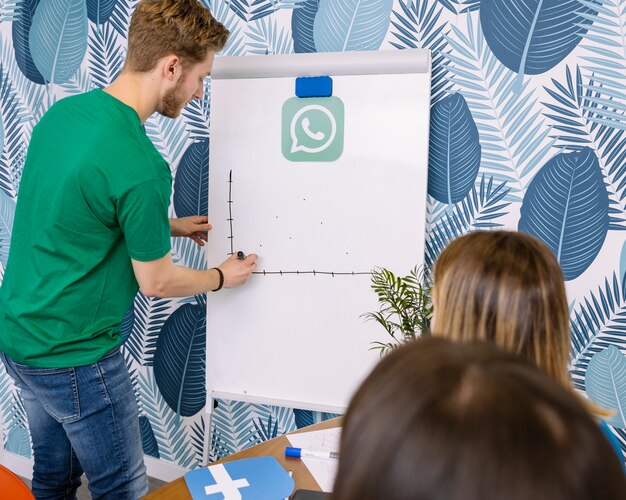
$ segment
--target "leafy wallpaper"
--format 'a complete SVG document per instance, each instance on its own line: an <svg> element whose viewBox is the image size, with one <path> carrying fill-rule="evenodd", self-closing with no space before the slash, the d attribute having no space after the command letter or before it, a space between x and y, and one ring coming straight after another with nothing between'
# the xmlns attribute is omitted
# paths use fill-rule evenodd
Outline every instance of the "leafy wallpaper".
<svg viewBox="0 0 626 500"><path fill-rule="evenodd" d="M626 0L203 0L233 33L224 54L238 55L359 50L399 50L410 47L430 48L433 58L426 262L430 265L449 240L470 230L506 227L532 233L550 246L563 268L570 302L572 328L571 371L575 385L596 401L617 411L609 421L626 453L626 135ZM205 296L176 299L147 298L139 293L123 321L124 351L139 404L144 453L187 469L333 415L226 400L217 401L211 430L205 415ZM14 212L25 155L33 127L55 100L110 84L120 70L125 56L127 26L136 0L0 0L0 281L7 261ZM210 89L207 81L203 99L194 101L176 121L155 115L144 124L149 137L168 162L175 176L171 216L207 213ZM4 449L28 457L32 453L22 400L5 371L0 366L0 400ZM206 268L204 254L189 240L173 240L174 261L196 268Z"/></svg>

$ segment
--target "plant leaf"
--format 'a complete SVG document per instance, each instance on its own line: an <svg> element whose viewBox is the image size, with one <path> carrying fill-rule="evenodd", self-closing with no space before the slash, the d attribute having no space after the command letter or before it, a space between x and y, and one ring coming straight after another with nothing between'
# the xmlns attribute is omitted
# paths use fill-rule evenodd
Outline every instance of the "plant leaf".
<svg viewBox="0 0 626 500"><path fill-rule="evenodd" d="M365 313L361 316L368 320L373 320L380 324L393 341L386 343L376 341L371 343L371 349L380 351L381 355L405 342L412 340L421 334L429 330L432 313L432 306L430 298L431 285L423 269L413 269L409 275L404 277L397 277L390 271L384 268L378 268L371 271L372 289L376 292L380 306L380 311Z"/></svg>

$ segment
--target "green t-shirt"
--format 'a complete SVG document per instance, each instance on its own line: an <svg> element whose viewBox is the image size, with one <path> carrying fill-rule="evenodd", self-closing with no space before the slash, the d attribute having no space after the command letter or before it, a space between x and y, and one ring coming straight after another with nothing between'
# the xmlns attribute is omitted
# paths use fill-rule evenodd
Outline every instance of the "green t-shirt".
<svg viewBox="0 0 626 500"><path fill-rule="evenodd" d="M138 288L130 259L149 261L163 257L171 249L168 213L172 178L167 164L147 137L137 113L130 107L99 89L84 94L63 99L51 107L34 129L19 190L9 257L0 292L0 349L19 363L42 367L70 367L94 363L121 342L120 327L124 315L131 305Z"/></svg>

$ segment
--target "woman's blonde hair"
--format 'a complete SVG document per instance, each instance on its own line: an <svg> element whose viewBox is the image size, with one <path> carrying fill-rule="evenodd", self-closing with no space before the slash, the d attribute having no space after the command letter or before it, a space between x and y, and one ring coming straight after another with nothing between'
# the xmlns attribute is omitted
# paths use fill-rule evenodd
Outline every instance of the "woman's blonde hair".
<svg viewBox="0 0 626 500"><path fill-rule="evenodd" d="M506 350L526 357L556 380L573 389L568 371L570 340L569 313L562 272L556 259L548 247L534 237L520 232L500 231L478 231L463 236L453 241L442 251L435 264L433 298L434 307L433 334L464 341L487 340ZM592 412L601 416L611 414L590 404Z"/></svg>

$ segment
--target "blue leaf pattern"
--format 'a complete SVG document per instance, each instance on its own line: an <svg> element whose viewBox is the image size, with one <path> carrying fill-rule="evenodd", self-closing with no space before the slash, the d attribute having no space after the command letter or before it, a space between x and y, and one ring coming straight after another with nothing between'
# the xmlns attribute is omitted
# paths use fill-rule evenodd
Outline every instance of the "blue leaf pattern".
<svg viewBox="0 0 626 500"><path fill-rule="evenodd" d="M623 242L620 254L619 269L619 275L621 276L625 276L626 274L626 242Z"/></svg>
<svg viewBox="0 0 626 500"><path fill-rule="evenodd" d="M120 73L124 61L122 49L116 41L117 38L115 30L108 24L103 27L99 27L93 35L89 39L91 51L91 56L89 66L90 72L92 76L92 80L96 86L101 88L108 87Z"/></svg>
<svg viewBox="0 0 626 500"><path fill-rule="evenodd" d="M311 425L315 423L313 411L308 410L304 410L294 409L294 414L296 425L298 429Z"/></svg>
<svg viewBox="0 0 626 500"><path fill-rule="evenodd" d="M520 202L527 185L527 181L550 153L553 141L546 140L550 130L544 127L527 82L513 91L519 83L519 76L498 61L485 43L481 25L473 21L473 16L467 15L465 27L451 25L451 33L445 37L452 50L444 53L450 81L460 88L478 128L481 147L481 170L499 182L506 181L510 191L509 199Z"/></svg>
<svg viewBox="0 0 626 500"><path fill-rule="evenodd" d="M431 119L428 194L439 201L450 204L457 203L465 197L472 187L476 179L480 165L481 148L478 137L478 130L463 96L458 92L445 98L433 106L431 110Z"/></svg>
<svg viewBox="0 0 626 500"><path fill-rule="evenodd" d="M465 198L451 209L450 205L444 204L446 208L440 216L430 218L430 229L427 237L425 249L425 263L429 268L433 265L438 255L451 240L471 230L483 230L500 228L504 225L497 220L507 214L506 208L512 203L505 200L510 190L504 183L494 186L493 176L487 180L483 174L479 186L474 186ZM427 210L427 214L432 214L432 210Z"/></svg>
<svg viewBox="0 0 626 500"><path fill-rule="evenodd" d="M126 38L130 21L130 17L136 3L135 0L116 0L116 4L109 19L110 24L121 37ZM220 16L218 19L222 19Z"/></svg>
<svg viewBox="0 0 626 500"><path fill-rule="evenodd" d="M292 35L294 46L294 52L299 53L307 53L316 52L314 37L313 32L314 22L319 6L319 0L307 0L298 8L294 9L292 16Z"/></svg>
<svg viewBox="0 0 626 500"><path fill-rule="evenodd" d="M37 68L46 80L51 83L60 84L67 82L77 71L85 55L87 47L87 14L84 0L47 0L39 5L33 17L29 38L29 44L33 60Z"/></svg>
<svg viewBox="0 0 626 500"><path fill-rule="evenodd" d="M187 437L186 429L178 416L168 405L160 393L155 380L154 374L150 369L137 374L136 379L142 411L149 420L158 446L160 458L168 462L173 462L184 468L194 468L200 465L193 448Z"/></svg>
<svg viewBox="0 0 626 500"><path fill-rule="evenodd" d="M249 28L248 35L251 40L248 44L249 49L248 53L260 55L277 54L289 53L293 52L292 43L292 37L283 29L279 29L278 24L270 18L264 17L263 19L257 20Z"/></svg>
<svg viewBox="0 0 626 500"><path fill-rule="evenodd" d="M209 150L209 139L205 138L191 145L184 153L178 168L174 184L174 207L177 217L183 217L197 215L207 215L208 211L208 172Z"/></svg>
<svg viewBox="0 0 626 500"><path fill-rule="evenodd" d="M578 45L585 30L584 26L590 22L580 14L591 12L591 8L583 6L578 0L482 0L480 6L480 17L486 42L496 57L508 68L520 74L533 75L544 73L558 64Z"/></svg>
<svg viewBox="0 0 626 500"><path fill-rule="evenodd" d="M30 441L28 432L23 426L14 426L9 432L7 441L5 447L7 451L27 458L31 457Z"/></svg>
<svg viewBox="0 0 626 500"><path fill-rule="evenodd" d="M199 412L205 406L206 396L205 375L206 349L206 320L205 309L199 305L185 304L172 314L164 324L157 342L154 360L154 376L160 391L165 401L173 411L182 416L192 416Z"/></svg>
<svg viewBox="0 0 626 500"><path fill-rule="evenodd" d="M45 83L45 79L36 67L31 54L29 44L29 35L32 22L32 18L38 5L41 0L23 0L17 5L16 12L16 17L12 27L12 38L16 61L21 71L27 78L35 83L41 84Z"/></svg>
<svg viewBox="0 0 626 500"><path fill-rule="evenodd" d="M129 308L126 314L125 314L120 327L120 331L122 338L122 344L125 344L132 332L135 320L135 314L134 305Z"/></svg>
<svg viewBox="0 0 626 500"><path fill-rule="evenodd" d="M15 201L2 190L0 190L0 261L5 268L6 266L9 253L10 243L15 212Z"/></svg>
<svg viewBox="0 0 626 500"><path fill-rule="evenodd" d="M458 3L458 0L438 0L436 1L451 12L456 13L456 10L453 4L454 3Z"/></svg>
<svg viewBox="0 0 626 500"><path fill-rule="evenodd" d="M429 0L400 0L400 11L393 10L391 23L393 27L392 34L397 41L389 41L392 46L399 49L408 48L426 48L432 51L432 62L431 103L436 103L450 91L451 85L446 78L447 68L444 63L447 45L444 35L448 27L448 22L441 20L442 9L437 2L433 2L429 8Z"/></svg>
<svg viewBox="0 0 626 500"><path fill-rule="evenodd" d="M320 0L318 13L315 18L314 29L314 43L318 52L330 52L360 50L378 50L388 30L393 0L344 0L340 2L333 0Z"/></svg>
<svg viewBox="0 0 626 500"><path fill-rule="evenodd" d="M277 437L278 433L278 422L274 421L271 415L269 415L266 421L259 419L253 420L253 424L255 429L254 435L255 434L257 441L261 442L269 440Z"/></svg>
<svg viewBox="0 0 626 500"><path fill-rule="evenodd" d="M4 130L3 121L0 116L0 154L4 148ZM1 71L1 66L0 69Z"/></svg>
<svg viewBox="0 0 626 500"><path fill-rule="evenodd" d="M152 427L148 418L144 416L139 416L139 422L141 434L143 450L145 454L153 457L159 459L160 457L158 443L153 432Z"/></svg>
<svg viewBox="0 0 626 500"><path fill-rule="evenodd" d="M614 346L609 346L607 349L596 354L589 363L585 379L586 392L593 401L602 407L615 411L614 415L606 421L615 428L626 429L626 357Z"/></svg>
<svg viewBox="0 0 626 500"><path fill-rule="evenodd" d="M608 230L609 218L608 211L609 199L597 158L591 148L584 148L576 152L559 154L546 163L535 177L529 186L521 208L519 230L534 235L546 243L551 249L561 265L566 280L572 280L581 275L594 261L604 242Z"/></svg>
<svg viewBox="0 0 626 500"><path fill-rule="evenodd" d="M571 334L570 371L574 385L577 389L584 390L584 381L589 362L594 355L613 345L626 351L626 288L625 284L626 274L619 278L615 272L610 278L605 278L603 283L579 300L579 305L574 307L571 314Z"/></svg>
<svg viewBox="0 0 626 500"><path fill-rule="evenodd" d="M102 24L108 21L111 15L116 4L116 0L87 0L87 10L88 18L97 25Z"/></svg>
<svg viewBox="0 0 626 500"><path fill-rule="evenodd" d="M229 6L237 16L239 16L242 20L247 21L250 16L248 12L249 8L250 8L248 0L233 0L228 3Z"/></svg>
<svg viewBox="0 0 626 500"><path fill-rule="evenodd" d="M607 184L610 200L610 229L621 230L626 229L626 186L624 181L626 176L626 131L600 123L596 123L598 107L593 105L593 97L597 94L591 82L584 79L578 66L574 76L567 65L565 71L565 79L563 83L553 78L551 87L544 87L551 99L543 103L546 109L545 116L553 121L553 133L559 147L568 151L577 151L584 147L592 147L597 155Z"/></svg>
<svg viewBox="0 0 626 500"><path fill-rule="evenodd" d="M324 421L341 416L338 414L322 412L316 412L309 410L294 409L293 412L295 420L296 427L299 429Z"/></svg>
<svg viewBox="0 0 626 500"><path fill-rule="evenodd" d="M601 0L579 0L581 4L589 8L589 13L585 15L585 19L590 23L586 32L583 36L587 43L580 45L585 49L590 52L591 56L585 57L584 69L589 79L590 103L586 103L586 110L590 115L591 120L606 127L615 127L626 132L626 85L624 76L626 72L626 58L624 30L626 26L626 8L623 1Z"/></svg>

